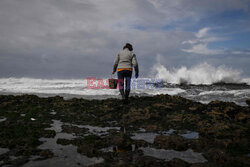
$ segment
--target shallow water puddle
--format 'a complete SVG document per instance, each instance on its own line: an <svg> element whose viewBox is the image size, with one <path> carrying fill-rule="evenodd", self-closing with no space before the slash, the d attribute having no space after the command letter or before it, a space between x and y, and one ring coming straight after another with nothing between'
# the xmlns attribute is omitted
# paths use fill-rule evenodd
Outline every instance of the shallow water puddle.
<svg viewBox="0 0 250 167"><path fill-rule="evenodd" d="M18 159L23 157L21 156L9 156L10 160L12 161Z"/></svg>
<svg viewBox="0 0 250 167"><path fill-rule="evenodd" d="M118 147L113 145L113 146L106 147L99 150L100 151L101 151L105 153L110 152L114 152L118 150ZM136 147L135 143L134 145L133 143L131 146L131 151L135 151Z"/></svg>
<svg viewBox="0 0 250 167"><path fill-rule="evenodd" d="M56 115L57 112L56 112L52 109L50 113L52 115Z"/></svg>
<svg viewBox="0 0 250 167"><path fill-rule="evenodd" d="M107 121L107 122L110 126L114 126L118 124L118 122L116 121Z"/></svg>
<svg viewBox="0 0 250 167"><path fill-rule="evenodd" d="M7 120L8 119L4 117L0 117L0 122L3 122Z"/></svg>
<svg viewBox="0 0 250 167"><path fill-rule="evenodd" d="M77 153L77 149L75 146L71 145L66 145L68 146L61 146L57 147L57 149L56 153L54 153L56 157L40 161L31 161L28 163L24 165L24 167L43 166L53 167L58 166L70 167L75 166L87 166L99 163L101 163L105 160L102 158L95 158L97 157L90 158L81 154Z"/></svg>
<svg viewBox="0 0 250 167"><path fill-rule="evenodd" d="M184 134L178 134L181 136L187 139L198 139L199 137L199 133L198 132L186 131L186 133Z"/></svg>
<svg viewBox="0 0 250 167"><path fill-rule="evenodd" d="M10 150L7 148L0 148L0 155L8 152Z"/></svg>
<svg viewBox="0 0 250 167"><path fill-rule="evenodd" d="M25 114L20 114L20 116L25 117L27 115Z"/></svg>
<svg viewBox="0 0 250 167"><path fill-rule="evenodd" d="M0 155L7 153L9 150L10 149L4 148L0 148ZM4 162L5 161L0 161L0 165L2 165Z"/></svg>
<svg viewBox="0 0 250 167"><path fill-rule="evenodd" d="M169 161L173 159L174 158L178 158L189 163L203 163L207 161L202 155L202 153L197 153L192 151L194 150L189 149L185 151L178 151L172 150L158 149L146 147L147 148L140 147L142 148L138 148L143 151L144 155L149 156L156 157L154 158L162 159L166 161Z"/></svg>
<svg viewBox="0 0 250 167"><path fill-rule="evenodd" d="M112 146L108 147L100 149L100 151L105 152L105 153L108 152L114 152L114 150L115 146Z"/></svg>
<svg viewBox="0 0 250 167"><path fill-rule="evenodd" d="M61 133L62 129L62 125L65 124L59 120L51 120L54 122L52 123L50 128L46 128L45 130L53 130L57 133Z"/></svg>
<svg viewBox="0 0 250 167"><path fill-rule="evenodd" d="M56 136L53 138L41 138L40 140L44 142L43 144L38 147L38 148L43 149L47 149L51 150L54 154L55 157L48 159L40 161L31 161L24 165L25 167L38 166L67 166L71 167L74 166L85 166L92 165L94 164L103 162L105 160L102 158L95 158L97 157L90 158L86 156L82 155L77 152L77 147L73 145L67 145L65 146L57 144L57 139L61 138L68 139L72 139L76 137L72 134L60 132L62 131L62 127L61 127L64 123L58 120L53 120L53 124L50 125L53 126L49 128L45 128L48 130L52 130L56 131Z"/></svg>
<svg viewBox="0 0 250 167"><path fill-rule="evenodd" d="M109 134L108 130L118 130L118 131L122 128L118 127L101 127L88 125L84 125L70 124L65 124L68 125L77 126L79 128L83 128L88 129L88 132L92 134L100 136L107 135Z"/></svg>
<svg viewBox="0 0 250 167"><path fill-rule="evenodd" d="M143 128L141 128L139 129L140 133L133 133L131 139L138 140L143 140L149 143L153 144L154 142L155 137L158 135L165 135L167 136L173 133L174 131L174 129L169 129L171 130L156 133L150 132L145 132L147 131Z"/></svg>
<svg viewBox="0 0 250 167"><path fill-rule="evenodd" d="M170 136L168 135L174 134L172 133L176 130L172 129L171 129L167 131L161 131L156 133L155 131L155 133L151 132L146 132L146 130L142 128L139 129L140 132L138 133L133 133L131 138L135 140L143 140L149 143L153 144L154 142L155 137L159 135ZM198 132L194 132L186 130L185 133L181 134L177 134L187 139L198 139L199 135L199 133Z"/></svg>
<svg viewBox="0 0 250 167"><path fill-rule="evenodd" d="M134 133L132 137L131 138L131 139L136 140L143 140L149 143L153 144L154 142L155 137L160 134L156 133Z"/></svg>

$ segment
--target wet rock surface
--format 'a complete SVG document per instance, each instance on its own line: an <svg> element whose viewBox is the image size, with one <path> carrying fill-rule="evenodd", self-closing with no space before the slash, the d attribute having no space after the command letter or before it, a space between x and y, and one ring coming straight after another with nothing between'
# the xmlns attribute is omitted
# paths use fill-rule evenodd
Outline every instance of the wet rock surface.
<svg viewBox="0 0 250 167"><path fill-rule="evenodd" d="M46 98L40 98L34 95L10 96L1 95L0 100L0 166L29 166L46 164L46 166L64 165L65 166L113 166L250 166L250 159L249 155L250 151L250 110L249 106L239 106L234 103L228 102L213 101L208 104L203 104L196 102L177 96L160 95L152 97L131 97L128 105L123 105L123 101L116 99L96 100L74 99L66 100L58 96ZM155 154L160 156L155 157Z"/></svg>

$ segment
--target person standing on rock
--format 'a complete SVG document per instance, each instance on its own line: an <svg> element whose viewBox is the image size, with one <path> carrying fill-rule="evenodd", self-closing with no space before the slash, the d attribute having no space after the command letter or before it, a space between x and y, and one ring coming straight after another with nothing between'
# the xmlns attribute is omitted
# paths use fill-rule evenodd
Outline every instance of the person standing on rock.
<svg viewBox="0 0 250 167"><path fill-rule="evenodd" d="M131 51L133 51L133 47L130 43L126 43L126 45L122 48L124 49L120 51L116 57L115 62L114 60L113 70L112 74L113 74L117 71L118 80L119 88L120 93L126 104L127 104L130 91L130 86L132 73L133 69L132 67L134 67L135 71L135 78L138 78L139 74L139 70L138 63L136 57L136 55ZM125 93L124 90L124 78L125 80Z"/></svg>

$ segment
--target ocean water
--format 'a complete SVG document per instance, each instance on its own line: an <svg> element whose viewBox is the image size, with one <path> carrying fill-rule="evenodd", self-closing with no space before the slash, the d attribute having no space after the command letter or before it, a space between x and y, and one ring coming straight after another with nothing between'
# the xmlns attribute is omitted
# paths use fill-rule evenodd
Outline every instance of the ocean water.
<svg viewBox="0 0 250 167"><path fill-rule="evenodd" d="M189 68L183 67L177 69L169 70L160 64L156 65L151 69L152 73L149 78L144 78L132 79L131 86L131 96L135 95L138 96L151 96L160 94L177 95L196 101L203 103L208 103L215 100L234 102L240 105L246 105L245 101L250 98L250 78L241 77L241 72L224 66L215 67L205 63ZM97 99L116 98L120 98L118 89L107 89L107 78L95 78L90 79L86 78L78 79L46 79L24 78L15 78L0 78L0 94L12 94L16 95L25 94L33 94L44 97L59 95L67 99L77 97L75 98Z"/></svg>
<svg viewBox="0 0 250 167"><path fill-rule="evenodd" d="M197 85L191 84L178 84L165 82L164 80L158 79L158 80L147 78L141 79L133 79L133 85L131 89L131 96L135 95L138 96L151 96L161 94L178 95L186 98L204 103L208 103L214 100L218 100L225 101L234 102L240 105L246 105L245 101L250 98L250 85L241 83L233 84L202 84L204 85L198 84ZM116 98L120 98L118 89L91 89L87 87L87 79L70 80L46 79L22 78L0 78L0 94L8 95L9 94L17 95L26 94L33 94L37 95L41 97L48 97L58 95L68 99L76 97L76 98L97 99ZM94 84L98 85L97 80Z"/></svg>
<svg viewBox="0 0 250 167"><path fill-rule="evenodd" d="M115 98L119 98L119 89L110 89L99 87L94 89L87 86L88 82L87 79L70 80L44 79L22 78L0 78L0 94L33 94L38 95L43 97L59 95L65 98L80 97L90 99L98 99ZM146 82L153 81L148 78L138 79L138 80L134 79L132 80L131 95L146 96L150 96L160 94L166 94L175 95L179 93L185 92L186 91L180 88L166 87L160 88L156 87L153 82L149 84ZM97 86L99 81L96 81L91 84ZM103 79L104 85L106 84L107 79Z"/></svg>

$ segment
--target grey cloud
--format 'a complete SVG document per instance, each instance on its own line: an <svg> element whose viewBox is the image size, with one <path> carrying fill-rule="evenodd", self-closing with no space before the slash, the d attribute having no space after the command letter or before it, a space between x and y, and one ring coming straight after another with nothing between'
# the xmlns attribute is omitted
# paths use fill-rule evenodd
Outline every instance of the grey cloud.
<svg viewBox="0 0 250 167"><path fill-rule="evenodd" d="M47 77L63 77L67 78L84 77L91 75L102 76L109 76L112 69L112 63L117 53L127 41L134 44L135 52L138 56L141 70L146 76L148 70L155 62L155 58L158 53L165 57L164 65L177 66L181 64L191 64L195 62L201 61L200 58L188 57L182 50L182 42L193 39L194 33L181 30L161 30L160 27L172 21L182 20L188 17L195 17L199 18L204 12L214 10L210 4L204 4L199 1L191 0L187 2L182 0L177 1L139 0L117 1L119 0L10 0L0 0L0 77L18 76ZM233 8L242 9L247 1L243 1L231 2L236 4L232 5L228 4L226 8ZM217 11L223 10L223 3L219 1ZM136 26L144 26L149 29L144 30L136 29ZM196 10L193 5L198 5Z"/></svg>

